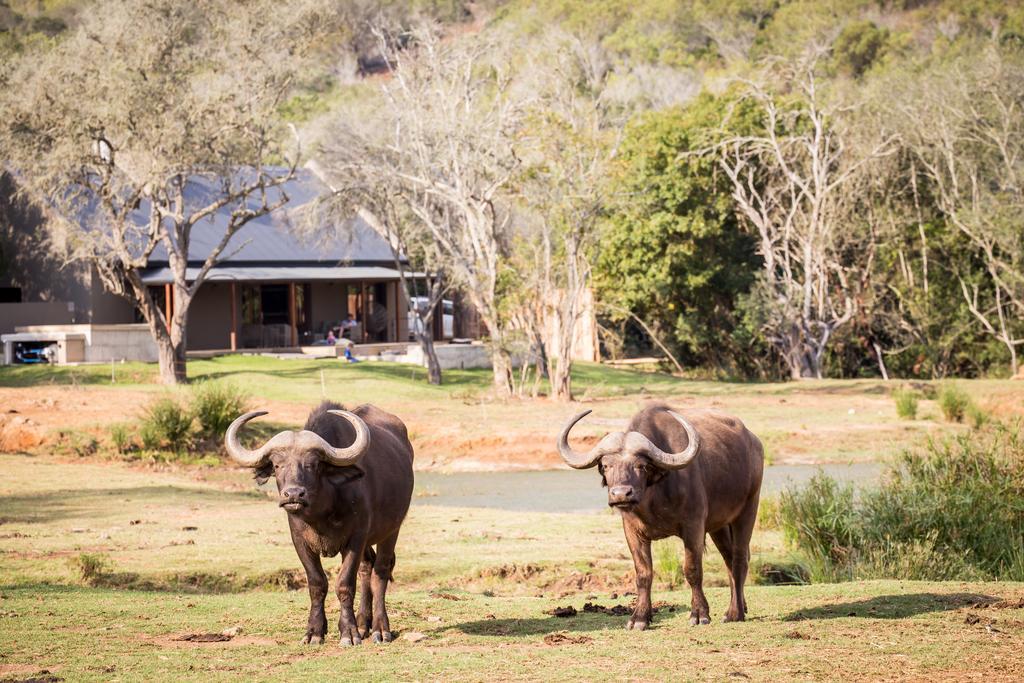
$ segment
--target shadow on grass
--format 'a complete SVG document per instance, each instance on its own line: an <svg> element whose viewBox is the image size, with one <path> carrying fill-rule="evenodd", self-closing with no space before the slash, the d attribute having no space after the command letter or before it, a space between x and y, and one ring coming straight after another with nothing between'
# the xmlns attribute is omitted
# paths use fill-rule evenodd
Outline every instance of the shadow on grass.
<svg viewBox="0 0 1024 683"><path fill-rule="evenodd" d="M246 491L224 491L164 485L160 486L137 486L118 488L76 489L64 489L21 496L0 496L0 524L23 523L44 523L57 521L71 517L81 517L110 509L120 511L133 504L160 505L183 507L199 502L221 504L229 500L252 502L254 498L263 498L262 494Z"/></svg>
<svg viewBox="0 0 1024 683"><path fill-rule="evenodd" d="M294 591L306 587L306 577L302 568L274 570L253 575L239 575L234 573L178 572L144 574L136 572L106 571L97 573L81 584L41 581L25 584L14 584L0 585L0 590L24 590L40 592L59 593L94 590L107 590L183 594L236 594L255 590Z"/></svg>
<svg viewBox="0 0 1024 683"><path fill-rule="evenodd" d="M453 625L454 628L468 635L491 636L497 637L542 635L559 631L581 632L624 628L629 618L628 614L624 615L601 612L580 612L570 617L547 616L540 618L506 619L490 619L471 621ZM648 628L656 629L659 625L680 615L687 616L689 610L673 604L669 609L662 608L656 609L654 619Z"/></svg>
<svg viewBox="0 0 1024 683"><path fill-rule="evenodd" d="M858 601L838 603L798 610L783 617L783 621L817 620L850 617L858 617L882 619L901 619L926 613L952 610L978 603L984 603L996 600L991 596L973 593L938 594L933 593L907 594L878 596Z"/></svg>

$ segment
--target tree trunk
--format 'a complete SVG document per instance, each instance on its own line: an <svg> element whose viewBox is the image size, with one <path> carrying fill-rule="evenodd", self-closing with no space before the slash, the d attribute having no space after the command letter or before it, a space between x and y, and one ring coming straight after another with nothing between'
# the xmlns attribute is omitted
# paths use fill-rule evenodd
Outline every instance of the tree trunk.
<svg viewBox="0 0 1024 683"><path fill-rule="evenodd" d="M160 382L167 385L176 385L185 383L187 380L185 344L183 339L175 343L171 336L163 330L154 335L158 353Z"/></svg>
<svg viewBox="0 0 1024 683"><path fill-rule="evenodd" d="M492 338L492 347L491 356L495 389L504 397L511 397L514 393L513 370L512 360L510 355L507 350L496 344Z"/></svg>
<svg viewBox="0 0 1024 683"><path fill-rule="evenodd" d="M554 361L549 367L552 397L562 401L569 401L573 400L572 389L571 375L572 365L571 360L566 360L559 358Z"/></svg>
<svg viewBox="0 0 1024 683"><path fill-rule="evenodd" d="M428 376L428 382L432 385L440 385L442 382L442 373L431 333L414 331L416 339L420 346L427 364ZM423 321L424 330L428 329L430 323L427 321Z"/></svg>

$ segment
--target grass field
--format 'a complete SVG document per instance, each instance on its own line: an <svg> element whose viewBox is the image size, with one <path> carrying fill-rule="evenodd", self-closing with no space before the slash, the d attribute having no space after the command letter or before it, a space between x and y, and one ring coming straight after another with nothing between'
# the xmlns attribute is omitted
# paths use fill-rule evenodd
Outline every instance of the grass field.
<svg viewBox="0 0 1024 683"><path fill-rule="evenodd" d="M391 622L401 637L392 645L341 649L333 639L317 650L299 646L309 602L304 589L288 590L302 575L288 539L284 514L259 491L227 491L180 474L140 471L113 464L69 464L44 457L0 456L4 473L0 535L0 678L21 679L50 674L69 680L225 680L240 677L286 680L354 675L376 680L707 679L884 679L889 678L1010 680L1024 668L1024 609L1024 584L923 583L888 581L812 586L750 586L750 620L742 624L721 624L728 591L718 557L710 551L705 559L714 623L693 629L687 625L689 590L658 581L654 598L661 606L652 630L640 633L624 631L625 617L581 611L587 601L607 607L630 604L631 566L615 514L550 514L424 506L415 500L399 545L396 582L389 594ZM754 540L754 560L778 552L778 532L757 530ZM180 638L238 628L241 632L224 642L195 643ZM572 604L581 614L559 619L545 612ZM329 618L337 619L337 605L329 600Z"/></svg>
<svg viewBox="0 0 1024 683"><path fill-rule="evenodd" d="M0 443L19 453L0 456L0 680L289 680L354 676L376 680L575 680L820 679L1018 680L1024 665L1024 584L884 581L798 586L756 585L756 575L748 581L749 622L721 624L728 599L727 579L715 550L705 556L705 579L714 619L710 627L689 627L689 589L677 582L677 540L656 551L655 626L646 632L626 632L623 615L584 609L586 602L621 613L632 601L632 566L616 513L571 514L439 506L419 487L399 543L396 582L389 591L390 621L400 638L388 645L300 647L308 605L303 574L290 542L284 514L241 473L222 467L156 467L119 461L102 453L81 459L60 451L67 432L87 432L102 440L111 425L136 418L151 398L162 394L152 366L127 364L109 368L0 368ZM579 399L573 406L538 400L496 401L489 392L487 372L450 372L443 387L426 386L418 369L399 366L235 357L189 363L193 378L228 379L246 388L280 425L297 424L324 393L348 404L374 402L400 415L410 425L420 467L457 470L556 466L552 439L563 419L583 407L596 410L581 434L593 437L618 426L646 400L719 408L741 416L765 441L775 462L883 461L898 449L961 427L942 421L933 401L923 401L916 421L897 419L889 384L875 381L758 384L704 382L583 365L575 375ZM1015 415L1023 409L1018 383L995 381L959 383L988 411ZM752 546L754 564L785 556L779 531L757 528ZM570 605L579 612L573 617L553 617L551 610ZM328 622L338 617L337 603L328 599ZM222 640L196 643L193 638L214 635ZM23 437L28 447L9 447Z"/></svg>
<svg viewBox="0 0 1024 683"><path fill-rule="evenodd" d="M890 393L902 383L871 380L750 383L682 380L665 374L635 372L591 364L578 364L574 377L578 402L570 405L543 400L496 401L490 391L489 371L446 371L444 386L426 385L421 368L387 363L346 364L324 360L282 360L264 357L230 356L189 362L189 373L196 380L229 380L251 393L254 405L271 410L267 419L283 425L300 425L311 406L326 396L347 404L374 403L397 414L408 424L417 453L417 467L444 469L542 468L561 465L552 443L563 421L585 406L595 413L576 429L581 436L595 438L614 427L622 427L629 416L649 400L664 400L678 407L711 407L738 415L764 441L769 461L777 463L851 462L881 460L902 448L919 443L929 435L959 428L943 421L934 400L922 400L917 420L899 420ZM138 416L149 401L167 391L157 384L154 365L136 364L115 365L112 384L110 366L0 368L0 403L34 421L33 433L21 440L8 435L8 449L0 433L0 450L46 450L56 433L72 428L90 430L101 440L111 424ZM959 382L985 410L1000 414L1024 414L1024 391L1019 382L992 380Z"/></svg>

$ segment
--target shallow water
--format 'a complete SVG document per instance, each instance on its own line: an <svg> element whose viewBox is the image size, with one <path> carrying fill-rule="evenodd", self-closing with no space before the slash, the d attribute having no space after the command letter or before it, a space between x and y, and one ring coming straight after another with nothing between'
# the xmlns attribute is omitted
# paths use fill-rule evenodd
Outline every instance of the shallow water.
<svg viewBox="0 0 1024 683"><path fill-rule="evenodd" d="M487 473L451 473L417 472L413 505L426 505L456 507L478 507L517 511L558 512L597 512L607 509L606 493L595 470L580 471L552 471L497 472ZM808 480L820 469L839 481L862 485L877 482L883 467L877 463L858 463L854 464L802 465L783 465L766 467L761 496L778 491L791 483L800 483Z"/></svg>

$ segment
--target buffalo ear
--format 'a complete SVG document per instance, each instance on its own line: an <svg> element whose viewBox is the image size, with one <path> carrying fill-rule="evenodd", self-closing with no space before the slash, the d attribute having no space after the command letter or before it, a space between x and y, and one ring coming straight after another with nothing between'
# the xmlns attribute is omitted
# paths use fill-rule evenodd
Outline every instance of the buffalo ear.
<svg viewBox="0 0 1024 683"><path fill-rule="evenodd" d="M261 486L266 483L273 474L273 465L269 463L268 464L256 469L254 472L254 478L258 486Z"/></svg>
<svg viewBox="0 0 1024 683"><path fill-rule="evenodd" d="M660 481L667 476L668 472L667 470L652 464L647 467L647 485L651 485Z"/></svg>
<svg viewBox="0 0 1024 683"><path fill-rule="evenodd" d="M365 470L357 464L355 465L339 467L331 466L330 479L335 483L341 485L347 484L360 479L365 476Z"/></svg>

